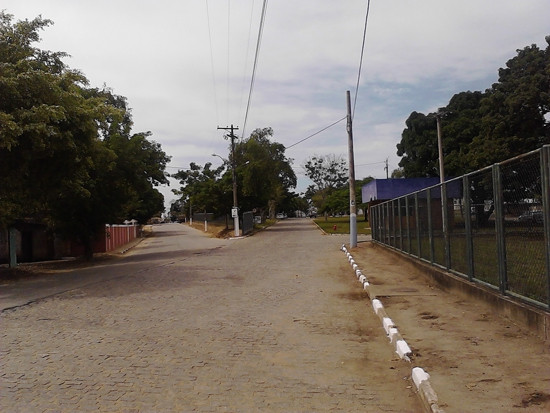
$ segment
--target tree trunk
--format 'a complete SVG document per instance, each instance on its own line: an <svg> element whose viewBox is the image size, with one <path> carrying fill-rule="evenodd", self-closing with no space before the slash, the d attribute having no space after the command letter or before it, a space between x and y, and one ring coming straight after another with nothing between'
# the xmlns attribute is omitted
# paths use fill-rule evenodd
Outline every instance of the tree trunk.
<svg viewBox="0 0 550 413"><path fill-rule="evenodd" d="M84 239L82 240L84 248L84 257L86 261L91 261L93 260L93 256L92 237L87 236L89 237L84 237Z"/></svg>

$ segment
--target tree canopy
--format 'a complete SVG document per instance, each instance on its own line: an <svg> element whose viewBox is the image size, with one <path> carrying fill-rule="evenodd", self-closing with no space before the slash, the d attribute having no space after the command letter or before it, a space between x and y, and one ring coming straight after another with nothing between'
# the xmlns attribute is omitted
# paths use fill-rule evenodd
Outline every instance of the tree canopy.
<svg viewBox="0 0 550 413"><path fill-rule="evenodd" d="M40 40L39 31L53 23L40 17L14 23L11 15L0 11L0 149L0 228L7 228L23 218L45 223L56 233L79 239L88 247L92 237L102 225L133 218L143 222L163 209L163 197L154 187L168 182L164 169L169 159L158 143L149 140L150 132L131 134L132 118L124 97L115 95L108 89L91 89L84 74L63 64L65 53L45 51L33 46Z"/></svg>
<svg viewBox="0 0 550 413"><path fill-rule="evenodd" d="M317 210L322 213L330 211L334 211L334 207L341 204L346 201L339 202L335 201L340 197L331 197L336 190L343 188L348 181L348 169L346 160L341 156L331 154L329 155L315 155L310 157L303 166L305 170L306 176L314 183L307 189L307 195L312 201ZM349 202L349 188L348 190L348 200ZM344 209L348 209L347 205Z"/></svg>
<svg viewBox="0 0 550 413"><path fill-rule="evenodd" d="M436 116L441 115L442 137L445 171L447 175L460 175L510 158L535 149L550 143L550 36L546 36L547 49L540 49L534 44L518 51L516 56L506 62L506 67L499 70L498 82L484 92L462 92L453 96L447 106L439 109L438 113L423 114L415 111L408 118L400 142L397 146L397 155L402 157L399 165L405 177L438 176L438 157Z"/></svg>
<svg viewBox="0 0 550 413"><path fill-rule="evenodd" d="M296 196L289 191L296 186L296 177L292 167L292 160L286 157L284 145L272 141L273 132L271 128L255 129L249 137L235 143L234 159L224 159L223 165L216 169L212 169L212 163L206 163L203 167L192 162L189 169L180 171L172 176L179 180L181 189L173 191L181 197L174 209L187 211L191 205L194 210L212 212L216 215L222 215L229 212L233 204L232 185L232 165L234 161L237 186L237 197L240 211L257 210L259 214L266 213L274 216L279 206L288 204L288 199ZM228 152L231 154L231 145Z"/></svg>

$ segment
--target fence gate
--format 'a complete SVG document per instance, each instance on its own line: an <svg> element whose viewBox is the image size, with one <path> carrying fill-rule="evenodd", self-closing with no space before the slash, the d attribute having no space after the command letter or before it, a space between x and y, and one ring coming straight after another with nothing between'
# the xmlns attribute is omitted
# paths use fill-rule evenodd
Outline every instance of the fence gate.
<svg viewBox="0 0 550 413"><path fill-rule="evenodd" d="M254 223L254 221L253 212L249 211L251 212L244 212L243 215L243 226L242 224L243 235L245 235L253 231Z"/></svg>

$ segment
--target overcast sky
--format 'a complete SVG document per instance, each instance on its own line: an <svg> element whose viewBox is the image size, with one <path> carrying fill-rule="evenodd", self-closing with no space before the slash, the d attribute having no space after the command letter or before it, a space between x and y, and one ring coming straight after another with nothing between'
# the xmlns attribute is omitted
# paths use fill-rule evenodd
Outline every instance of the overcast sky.
<svg viewBox="0 0 550 413"><path fill-rule="evenodd" d="M20 21L41 16L55 23L43 32L39 48L70 53L65 62L72 68L81 70L94 87L108 86L116 94L126 97L132 110L135 132L152 131L152 137L172 159L168 172L188 167L190 162L221 164L212 152L227 158L228 144L218 127L239 126L238 136L242 137L263 0L2 0L0 7ZM486 90L497 80L498 70L520 49L533 44L545 47L544 37L550 34L550 1L546 0L416 0L371 0L363 64L354 120L354 148L357 180L366 177L385 178L384 161L388 159L390 172L398 167L396 147L411 111L427 113L447 104L455 93L470 90ZM367 0L272 0L268 3L254 85L244 136L256 128L273 127L275 141L290 146L338 120L346 115L346 90L355 95ZM297 192L304 191L307 185L302 166L309 156L331 154L347 156L347 125L343 122L287 150L299 179ZM167 203L176 197L164 188Z"/></svg>

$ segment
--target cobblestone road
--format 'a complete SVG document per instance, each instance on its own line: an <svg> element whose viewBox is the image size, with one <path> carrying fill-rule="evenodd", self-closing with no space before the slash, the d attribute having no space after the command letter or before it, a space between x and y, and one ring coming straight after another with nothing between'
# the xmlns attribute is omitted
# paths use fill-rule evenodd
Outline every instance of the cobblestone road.
<svg viewBox="0 0 550 413"><path fill-rule="evenodd" d="M338 248L346 239L322 235L308 220L286 220L253 237L236 240L212 239L182 225L174 224L155 227L156 236L146 240L132 251L131 256L107 265L81 271L87 282L75 288L64 287L65 292L1 313L0 407L3 412L92 411L148 412L153 411L318 411L417 412L420 408L408 377L410 370L392 351L377 319L366 307L363 293L349 273L349 265Z"/></svg>

